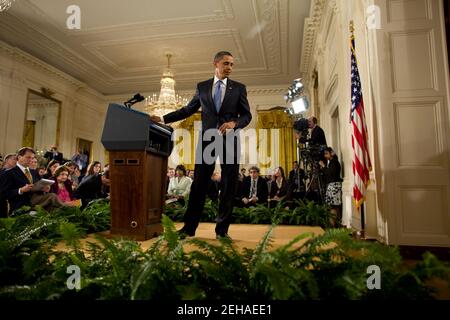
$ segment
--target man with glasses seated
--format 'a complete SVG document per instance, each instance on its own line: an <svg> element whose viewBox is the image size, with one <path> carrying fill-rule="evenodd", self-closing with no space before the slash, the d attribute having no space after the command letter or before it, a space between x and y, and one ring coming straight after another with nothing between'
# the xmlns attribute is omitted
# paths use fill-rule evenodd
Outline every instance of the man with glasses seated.
<svg viewBox="0 0 450 320"><path fill-rule="evenodd" d="M241 196L242 206L245 207L255 206L257 204L266 204L268 197L268 188L267 183L264 179L260 177L260 169L257 167L251 167L249 171L249 176L245 177L243 182Z"/></svg>

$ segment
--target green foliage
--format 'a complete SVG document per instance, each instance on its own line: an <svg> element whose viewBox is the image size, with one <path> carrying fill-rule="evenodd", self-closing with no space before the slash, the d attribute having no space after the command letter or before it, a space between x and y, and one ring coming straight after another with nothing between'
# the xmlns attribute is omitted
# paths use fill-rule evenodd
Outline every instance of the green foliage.
<svg viewBox="0 0 450 320"><path fill-rule="evenodd" d="M287 204L283 202L278 203L276 207L270 209L265 205L259 205L248 208L235 207L233 213L234 224L263 224L294 225L317 226L325 228L332 227L333 216L327 206L318 205L313 202L296 200L293 204L293 209L287 208ZM218 203L208 199L205 203L204 210L201 218L201 222L215 222L218 212ZM183 217L187 207L187 201L184 207L178 204L170 204L165 207L165 214L175 221L183 221Z"/></svg>
<svg viewBox="0 0 450 320"><path fill-rule="evenodd" d="M71 207L51 214L39 209L35 216L25 215L0 220L0 298L21 299L170 299L180 300L199 299L220 300L232 298L239 300L257 299L263 301L278 299L282 300L353 299L431 299L435 297L429 281L436 279L450 280L450 266L428 253L412 269L404 264L397 248L353 239L347 230L329 229L322 235L300 234L284 246L274 249L272 236L275 225L270 226L267 232L254 249L238 249L230 240L222 239L218 242L206 241L194 238L181 240L171 219L163 215L164 232L145 252L136 241L121 239L106 239L97 235L95 243L89 243L83 250L79 241L86 231L95 229L94 222L106 225L107 204L99 202L82 212ZM247 216L237 216L246 221L256 221L258 214L264 219L286 221L288 210L281 204L272 210L261 207L250 208ZM381 290L368 290L366 282L368 277L367 268L376 264L381 270ZM81 290L69 290L66 285L68 277L67 268L72 265L79 266L81 273ZM298 222L315 221L312 217L323 213L324 208L305 203L296 213L302 217ZM55 244L64 240L68 249L64 251L56 251ZM210 203L210 215L216 214L217 207Z"/></svg>

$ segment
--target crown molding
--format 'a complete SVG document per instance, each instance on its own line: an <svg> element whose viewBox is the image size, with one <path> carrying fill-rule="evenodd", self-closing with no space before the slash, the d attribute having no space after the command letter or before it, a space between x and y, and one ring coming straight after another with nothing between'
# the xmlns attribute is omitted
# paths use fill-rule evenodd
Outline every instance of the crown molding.
<svg viewBox="0 0 450 320"><path fill-rule="evenodd" d="M0 53L10 57L14 59L14 61L28 65L30 67L43 71L50 76L55 76L73 86L78 87L83 87L87 85L84 83L65 73L54 67L31 55L27 53L16 47L11 46L8 44L0 40Z"/></svg>
<svg viewBox="0 0 450 320"><path fill-rule="evenodd" d="M304 29L302 50L300 70L302 78L304 78L306 82L310 81L308 75L310 71L311 67L315 44L316 44L317 34L322 23L324 14L324 9L327 2L324 0L313 0L310 12L310 16L305 20L305 25Z"/></svg>

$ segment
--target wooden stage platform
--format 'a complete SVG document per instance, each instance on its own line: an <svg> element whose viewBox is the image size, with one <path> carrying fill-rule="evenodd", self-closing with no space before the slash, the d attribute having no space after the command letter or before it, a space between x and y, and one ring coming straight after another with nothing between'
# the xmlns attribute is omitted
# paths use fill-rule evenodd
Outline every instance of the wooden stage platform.
<svg viewBox="0 0 450 320"><path fill-rule="evenodd" d="M232 224L229 230L229 234L233 241L233 245L240 249L246 248L250 249L254 249L261 240L270 227L270 225L259 225L237 224ZM307 233L311 233L316 236L324 233L323 229L319 227L299 226L276 226L272 235L272 248L274 249L287 244L293 239L300 234ZM196 233L195 239L196 238L217 243L219 242L215 237L215 223L200 223ZM156 238L145 241L138 241L144 250L148 249L156 240ZM83 247L86 242L96 242L95 235L91 234L80 241ZM57 250L65 251L67 248L63 242L57 245ZM109 232L103 232L99 235L103 235L109 238L110 237ZM177 230L182 228L183 224L181 223L176 223ZM306 241L308 239L304 239L297 244L297 246ZM186 251L189 251L189 247L185 247Z"/></svg>

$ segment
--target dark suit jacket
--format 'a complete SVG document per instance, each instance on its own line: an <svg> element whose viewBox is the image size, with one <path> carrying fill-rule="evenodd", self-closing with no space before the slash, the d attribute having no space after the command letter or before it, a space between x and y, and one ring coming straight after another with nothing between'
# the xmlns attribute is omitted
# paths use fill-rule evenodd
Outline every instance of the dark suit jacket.
<svg viewBox="0 0 450 320"><path fill-rule="evenodd" d="M4 192L1 188L0 191L0 218L4 218L7 217L8 208L6 196L5 197ZM2 186L2 182L1 184L2 177L6 171L5 169L0 169L0 189Z"/></svg>
<svg viewBox="0 0 450 320"><path fill-rule="evenodd" d="M259 177L257 183L257 193L256 195L258 199L257 203L266 203L268 198L268 186L266 180L261 177ZM241 195L241 199L246 198L248 199L250 194L251 184L251 178L252 177L248 176L244 179Z"/></svg>
<svg viewBox="0 0 450 320"><path fill-rule="evenodd" d="M213 100L212 93L214 79L210 79L206 81L198 83L195 95L188 105L178 110L168 114L163 117L165 123L170 123L182 120L192 115L198 111L201 106L202 110L201 116L202 122L202 133L209 129L215 129L220 127L224 123L232 121L236 122L235 130L244 128L249 124L252 118L249 105L247 98L246 86L230 79L227 80L227 86L221 108L217 113ZM207 146L207 143L198 143L204 148ZM201 140L203 135L199 135Z"/></svg>
<svg viewBox="0 0 450 320"><path fill-rule="evenodd" d="M32 192L29 192L19 195L18 190L22 187L30 183L20 168L17 166L3 173L0 179L0 189L9 202L10 206L10 213L24 206L31 206L31 198ZM33 179L33 183L38 182L41 178L36 170L29 169Z"/></svg>
<svg viewBox="0 0 450 320"><path fill-rule="evenodd" d="M47 151L44 156L44 158L48 159L48 161L55 160L59 162L61 164L63 164L64 160L63 158L63 154L61 152L57 152L56 155L52 152L51 151Z"/></svg>
<svg viewBox="0 0 450 320"><path fill-rule="evenodd" d="M96 199L103 198L104 196L102 192L102 181L100 175L90 175L85 177L79 185L77 189L74 194L74 197L81 199L82 205L82 209L86 207L89 202Z"/></svg>
<svg viewBox="0 0 450 320"><path fill-rule="evenodd" d="M285 178L282 182L281 188L278 188L276 181L272 181L271 184L270 198L274 198L276 196L281 197L279 198L286 196L288 192L288 184Z"/></svg>
<svg viewBox="0 0 450 320"><path fill-rule="evenodd" d="M325 134L322 128L318 126L316 126L311 132L311 144L316 145L322 145L326 146L327 145L326 141Z"/></svg>
<svg viewBox="0 0 450 320"><path fill-rule="evenodd" d="M337 158L333 157L327 164L327 166L321 169L324 174L325 178L325 182L328 186L329 183L336 182L342 182L342 180L340 176L341 170L341 166Z"/></svg>

